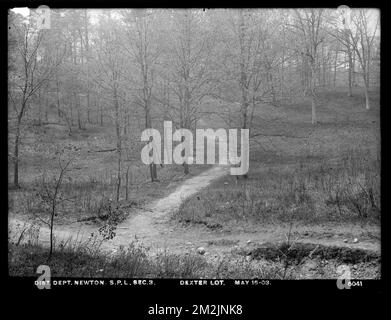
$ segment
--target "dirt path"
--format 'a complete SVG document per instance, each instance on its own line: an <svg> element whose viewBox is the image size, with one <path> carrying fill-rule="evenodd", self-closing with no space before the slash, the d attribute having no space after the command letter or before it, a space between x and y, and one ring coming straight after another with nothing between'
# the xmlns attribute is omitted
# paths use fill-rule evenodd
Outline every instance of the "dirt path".
<svg viewBox="0 0 391 320"><path fill-rule="evenodd" d="M166 197L153 202L144 209L139 210L124 222L118 225L115 238L104 243L103 248L110 250L117 248L121 245L125 247L137 238L147 245L155 247L162 242L166 233L173 230L167 224L167 222L175 211L185 199L195 194L214 180L229 173L229 168L226 166L216 166L198 175L183 182L176 190ZM57 241L67 240L69 238L78 241L84 241L93 233L97 233L98 227L84 224L79 225L55 226L54 230ZM50 235L48 227L40 227L40 241L48 244ZM15 218L9 220L9 225L18 226L22 226L25 222Z"/></svg>
<svg viewBox="0 0 391 320"><path fill-rule="evenodd" d="M238 247L251 247L266 242L279 242L284 241L289 228L285 226L255 226L251 225L241 228L235 226L221 230L210 230L204 226L194 225L186 227L169 220L183 201L209 185L212 181L229 173L229 168L225 166L216 166L194 177L184 181L176 190L166 197L152 202L144 209L140 209L124 222L117 226L115 239L103 242L102 249L112 251L122 246L126 247L136 239L140 240L143 244L151 248L151 253L164 249L178 253L183 253L193 250L202 245L210 256L228 253ZM381 230L338 225L332 226L321 225L317 226L296 226L292 229L294 241L307 242L343 247L357 248L374 251L380 251L380 231ZM74 225L55 226L55 232L56 238L61 241L71 238L78 241L85 241L93 233L98 234L97 226L83 224ZM49 243L49 228L40 228L40 241L45 244ZM23 225L22 221L13 218L10 223ZM365 236L369 233L379 234L378 239ZM353 241L357 237L359 242Z"/></svg>
<svg viewBox="0 0 391 320"><path fill-rule="evenodd" d="M153 202L144 210L140 210L140 212L117 227L116 237L112 240L107 242L108 246L128 245L136 237L144 243L148 245L156 246L164 242L164 238L167 233L173 232L173 229L167 224L173 213L177 210L185 199L193 195L208 185L214 180L228 173L229 168L222 166L216 166L192 178L187 180L176 189L176 190L166 197Z"/></svg>

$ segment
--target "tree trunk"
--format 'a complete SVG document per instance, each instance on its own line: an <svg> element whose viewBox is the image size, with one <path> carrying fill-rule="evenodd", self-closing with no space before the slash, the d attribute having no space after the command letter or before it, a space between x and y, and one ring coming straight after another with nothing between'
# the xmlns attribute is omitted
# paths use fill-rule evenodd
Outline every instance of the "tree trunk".
<svg viewBox="0 0 391 320"><path fill-rule="evenodd" d="M117 89L114 85L114 99L116 114L116 125L117 145L117 153L118 157L117 168L117 184L116 197L117 203L119 200L120 191L121 183L121 138L120 127L119 116L120 118L119 110L119 106L117 94Z"/></svg>
<svg viewBox="0 0 391 320"><path fill-rule="evenodd" d="M365 85L365 96L366 106L366 110L370 110L369 92L368 85L368 81L365 81L364 79Z"/></svg>
<svg viewBox="0 0 391 320"><path fill-rule="evenodd" d="M311 94L311 98L312 114L312 123L314 126L317 122L316 113L316 105L315 98L314 94Z"/></svg>
<svg viewBox="0 0 391 320"><path fill-rule="evenodd" d="M184 175L188 175L190 173L189 168L189 166L187 162L187 158L183 164L184 170ZM185 139L182 135L181 140L182 144L183 143ZM184 158L185 154L185 150L182 150L182 155Z"/></svg>
<svg viewBox="0 0 391 320"><path fill-rule="evenodd" d="M190 173L189 168L189 166L187 162L185 162L184 165L184 174L187 175Z"/></svg>
<svg viewBox="0 0 391 320"><path fill-rule="evenodd" d="M41 90L39 90L38 93L38 122L40 127L42 123L41 112L42 114L42 99Z"/></svg>
<svg viewBox="0 0 391 320"><path fill-rule="evenodd" d="M352 86L355 87L356 87L355 71L355 52L353 49L352 56L352 69L351 67L352 73Z"/></svg>
<svg viewBox="0 0 391 320"><path fill-rule="evenodd" d="M100 126L102 127L104 126L103 115L103 108L101 104L100 105L99 107L100 111Z"/></svg>
<svg viewBox="0 0 391 320"><path fill-rule="evenodd" d="M150 166L150 172L151 182L155 182L157 179L157 170L156 165L155 163L151 163Z"/></svg>
<svg viewBox="0 0 391 320"><path fill-rule="evenodd" d="M125 200L128 201L129 197L129 170L130 166L128 166L127 169L125 179L126 177L126 189Z"/></svg>
<svg viewBox="0 0 391 320"><path fill-rule="evenodd" d="M79 107L77 107L77 111L78 123L78 127L81 131L82 128L82 125L81 120L80 111Z"/></svg>
<svg viewBox="0 0 391 320"><path fill-rule="evenodd" d="M51 258L53 250L53 236L54 218L55 213L56 207L55 209L55 204L53 204L51 216L50 223L50 244L49 259ZM52 200L55 201L55 200L56 199Z"/></svg>
<svg viewBox="0 0 391 320"><path fill-rule="evenodd" d="M150 113L149 107L149 103L147 99L145 97L145 122L146 128L152 128L150 116L149 111ZM149 167L150 167L150 172L151 182L153 182L157 180L157 170L156 165L155 163L151 163ZM143 96L146 97L146 95Z"/></svg>
<svg viewBox="0 0 391 320"><path fill-rule="evenodd" d="M150 165L150 169L151 181L153 182L157 181L157 168L155 163L151 163Z"/></svg>
<svg viewBox="0 0 391 320"><path fill-rule="evenodd" d="M74 94L74 96L77 112L77 119L78 127L81 131L83 128L81 116L80 107L80 98L79 94Z"/></svg>
<svg viewBox="0 0 391 320"><path fill-rule="evenodd" d="M121 151L118 152L117 170L117 178L116 195L116 200L118 203L120 194L121 180Z"/></svg>
<svg viewBox="0 0 391 320"><path fill-rule="evenodd" d="M56 75L56 91L57 105L57 109L58 115L59 121L61 117L60 110L60 104L59 87L59 82L57 72Z"/></svg>
<svg viewBox="0 0 391 320"><path fill-rule="evenodd" d="M352 54L349 49L348 54L348 66L349 64L348 73L348 97L352 97Z"/></svg>
<svg viewBox="0 0 391 320"><path fill-rule="evenodd" d="M73 104L72 102L69 104L70 108L70 116L71 122L70 120L71 126L74 126L74 122L73 109Z"/></svg>
<svg viewBox="0 0 391 320"><path fill-rule="evenodd" d="M21 123L18 118L17 131L15 139L14 154L14 185L17 189L19 186L19 153L20 133L20 127Z"/></svg>
<svg viewBox="0 0 391 320"><path fill-rule="evenodd" d="M316 109L316 102L315 83L315 70L314 63L313 61L310 71L310 84L311 100L312 118L312 123L313 125L317 124Z"/></svg>
<svg viewBox="0 0 391 320"><path fill-rule="evenodd" d="M49 108L49 101L48 97L46 97L45 102L45 121L48 122L49 122L48 118Z"/></svg>
<svg viewBox="0 0 391 320"><path fill-rule="evenodd" d="M245 68L245 50L244 45L245 45L244 41L245 35L245 22L242 10L240 12L239 38L240 52L240 59L239 63L240 67L240 76L239 83L241 91L242 99L241 107L242 123L242 128L245 129L247 128L247 120L248 98L248 93L246 85L247 80Z"/></svg>
<svg viewBox="0 0 391 320"><path fill-rule="evenodd" d="M335 52L334 68L334 75L333 84L334 88L336 87L336 83L337 69L338 52L338 51L337 49Z"/></svg>
<svg viewBox="0 0 391 320"><path fill-rule="evenodd" d="M88 19L87 10L84 10L84 19L85 39L85 45L86 65L86 75L87 79L86 83L87 107L87 119L88 123L91 123L90 114L90 88L89 61L90 60L89 53L90 50L89 45L89 40L88 23Z"/></svg>
<svg viewBox="0 0 391 320"><path fill-rule="evenodd" d="M322 57L322 63L321 61L322 67L322 85L325 86L326 84L326 62L324 54L324 42L322 42L322 47L321 51Z"/></svg>
<svg viewBox="0 0 391 320"><path fill-rule="evenodd" d="M280 88L280 93L281 101L284 97L284 71L285 53L285 31L284 29L283 36L283 41L282 56L281 71Z"/></svg>

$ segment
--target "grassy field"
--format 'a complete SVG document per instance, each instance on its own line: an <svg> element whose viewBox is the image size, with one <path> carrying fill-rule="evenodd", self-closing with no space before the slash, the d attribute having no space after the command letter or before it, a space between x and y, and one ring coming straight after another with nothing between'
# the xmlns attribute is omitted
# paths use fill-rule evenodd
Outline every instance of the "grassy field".
<svg viewBox="0 0 391 320"><path fill-rule="evenodd" d="M371 96L372 110L366 111L363 107L363 95L356 92L354 97L348 98L345 92L324 92L319 95L318 124L313 127L310 123L310 106L304 103L285 106L278 109L278 119L271 122L263 121L261 131L265 134L251 141L249 179L237 179L233 177L224 177L214 183L194 197L186 200L174 217L177 221L188 223L220 224L229 227L246 222L261 224L269 223L274 224L293 222L297 224L318 224L330 222L346 224L380 224L380 137L379 94L374 92ZM261 110L256 116L262 121L263 117Z"/></svg>

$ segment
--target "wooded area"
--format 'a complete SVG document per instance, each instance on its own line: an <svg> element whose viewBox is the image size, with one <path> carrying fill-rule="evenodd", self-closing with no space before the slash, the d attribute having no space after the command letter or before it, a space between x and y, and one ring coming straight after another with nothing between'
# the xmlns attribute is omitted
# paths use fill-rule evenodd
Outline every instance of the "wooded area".
<svg viewBox="0 0 391 320"><path fill-rule="evenodd" d="M40 234L50 242L49 254L60 275L78 274L92 278L100 270L99 276L150 277L192 277L333 278L340 263L347 263L360 277L379 278L380 257L380 9L350 9L344 6L344 10L315 8L291 9L49 9L50 26L46 26L37 10L31 9L29 16L10 9L8 25L8 157L9 211L13 221L33 221L31 225L20 223L22 230L12 227L16 237L10 259L14 274L31 275L30 265L40 264L48 252L37 242ZM216 130L249 129L249 170L239 176L229 176L230 169L240 168L233 163L176 163L161 161L141 162L142 150L156 140L142 135L146 128L164 132L164 153L157 156L166 159L167 153L187 139L184 135L171 139L177 129L187 129L196 137L196 129L211 129L207 137L219 151L223 140ZM172 257L165 252L151 256L131 242L139 236L148 245L175 251ZM203 154L194 143L190 159L216 158L215 153ZM88 235L88 242L72 246L69 239L78 233ZM112 259L97 253L100 246L119 254ZM172 122L168 139L163 127L165 122ZM292 249L298 238L306 242ZM72 258L75 253L81 259L78 263ZM193 251L187 256L182 253L188 249ZM21 245L28 238L27 248Z"/></svg>
<svg viewBox="0 0 391 320"><path fill-rule="evenodd" d="M51 29L38 30L33 18L28 24L22 16L10 12L9 53L9 116L10 132L14 134L13 142L14 186L18 185L19 147L24 127L33 124L55 123L66 125L71 136L73 128L83 129L94 126L114 125L117 139L116 152L121 160L124 147L123 139L132 131L161 126L162 120L172 120L176 128L196 129L198 120L209 113L218 113L230 127L249 128L251 138L260 134L254 121L254 112L265 104L276 106L305 97L311 101L313 125L317 122L317 90L347 84L349 97L354 86L364 86L366 94L366 108L370 109L368 91L371 86L378 86L380 51L378 20L377 11L360 9L352 10L349 25L337 10L323 9L287 10L163 10L156 9L85 10L51 10ZM206 101L217 104L234 106L225 114L213 107L204 108ZM151 164L151 181L157 179L157 167Z"/></svg>

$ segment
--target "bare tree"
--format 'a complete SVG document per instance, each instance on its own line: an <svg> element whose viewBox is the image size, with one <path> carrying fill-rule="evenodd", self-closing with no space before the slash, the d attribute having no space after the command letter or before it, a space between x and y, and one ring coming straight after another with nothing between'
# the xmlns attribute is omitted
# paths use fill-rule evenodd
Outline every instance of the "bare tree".
<svg viewBox="0 0 391 320"><path fill-rule="evenodd" d="M15 50L17 54L17 64L15 69L9 71L9 88L8 92L11 103L16 116L15 133L13 158L14 170L14 186L19 188L19 149L21 141L21 132L25 116L29 108L32 98L39 90L51 77L61 62L65 51L59 47L52 52L40 51L44 38L49 35L50 30L40 30L35 27L32 22L26 23L17 23L11 18L9 22L12 30L16 37L16 43Z"/></svg>
<svg viewBox="0 0 391 320"><path fill-rule="evenodd" d="M350 41L352 45L353 49L357 56L361 69L361 74L363 79L365 91L366 109L370 110L369 92L370 82L370 69L374 47L373 46L379 23L379 17L378 12L372 12L366 9L354 9L351 13L351 27L345 23L345 31L350 37ZM374 13L375 15L374 19L370 18Z"/></svg>
<svg viewBox="0 0 391 320"><path fill-rule="evenodd" d="M150 14L145 10L132 10L122 14L127 25L127 40L124 47L131 58L131 61L135 63L137 69L132 79L135 83L131 83L136 87L135 94L135 102L143 108L145 116L145 129L152 128L152 95L156 70L156 64L160 53L157 46L156 37L153 37L154 15ZM150 163L150 175L152 183L157 180L157 169L155 163Z"/></svg>
<svg viewBox="0 0 391 320"><path fill-rule="evenodd" d="M338 47L335 52L336 55L335 60L335 74L336 76L336 71L338 52L345 52L348 62L348 96L351 97L352 95L352 87L354 68L354 45L350 35L347 28L347 24L346 17L342 14L340 15L330 21L333 28L327 31L329 34L339 42L337 43L343 45ZM342 22L343 28L340 28L340 22Z"/></svg>
<svg viewBox="0 0 391 320"><path fill-rule="evenodd" d="M160 102L166 112L165 117L173 122L175 127L193 130L197 127L197 123L202 113L201 106L206 96L210 95L213 90L211 71L211 55L213 48L213 43L211 35L207 30L208 26L207 14L200 10L182 10L175 12L170 12L165 16L167 32L169 32L168 42L162 46L164 54L160 60L159 79L162 85L161 93L163 98L154 95L155 99ZM183 162L184 174L188 174L190 171L187 161Z"/></svg>
<svg viewBox="0 0 391 320"><path fill-rule="evenodd" d="M121 50L119 33L114 20L109 15L101 20L100 31L100 43L97 52L97 61L99 68L96 73L94 79L98 86L111 97L109 100L113 105L114 109L114 118L116 138L117 166L117 176L116 197L117 203L119 200L121 184L122 144L122 139L121 120L123 113L120 103L120 98L122 94L123 80L124 57Z"/></svg>
<svg viewBox="0 0 391 320"><path fill-rule="evenodd" d="M72 158L64 162L62 160L60 155L58 159L59 167L59 172L57 177L54 177L52 181L46 182L44 179L42 183L42 188L39 194L43 205L49 216L48 220L40 219L43 222L49 226L50 232L50 241L49 260L51 257L53 252L54 244L54 235L53 233L55 218L58 214L58 206L63 202L70 199L65 199L62 194L61 190L64 178L66 174L70 169L68 168L73 160Z"/></svg>
<svg viewBox="0 0 391 320"><path fill-rule="evenodd" d="M311 101L312 119L312 124L317 124L316 109L316 79L319 50L319 46L324 39L324 35L322 31L324 16L324 9L304 9L302 10L294 10L295 21L291 26L298 31L301 47L301 54L310 67L309 70L309 89Z"/></svg>

